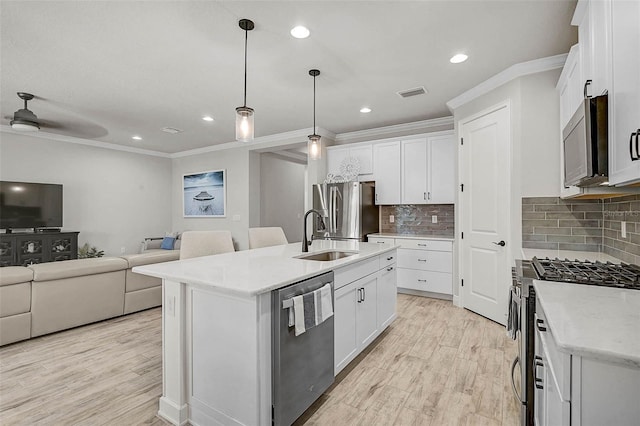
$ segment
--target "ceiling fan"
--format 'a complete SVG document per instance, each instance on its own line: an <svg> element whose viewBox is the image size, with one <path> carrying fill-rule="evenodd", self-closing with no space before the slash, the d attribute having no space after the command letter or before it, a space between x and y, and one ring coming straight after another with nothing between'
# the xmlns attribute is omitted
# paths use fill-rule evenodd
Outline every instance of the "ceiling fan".
<svg viewBox="0 0 640 426"><path fill-rule="evenodd" d="M10 123L12 128L19 131L38 131L40 128L40 123L37 116L27 108L27 102L35 97L32 94L23 92L17 92L18 97L24 100L24 108L15 112L13 118Z"/></svg>
<svg viewBox="0 0 640 426"><path fill-rule="evenodd" d="M24 107L14 112L13 116L4 116L5 119L10 120L10 124L13 130L24 132L36 132L42 129L53 130L54 133L75 137L91 139L107 135L108 131L103 127L96 123L90 121L78 114L73 108L61 103L38 97L30 93L22 92L17 92L18 97L24 101ZM48 109L48 113L56 117L55 121L41 119L28 109L27 103L33 99L44 100Z"/></svg>

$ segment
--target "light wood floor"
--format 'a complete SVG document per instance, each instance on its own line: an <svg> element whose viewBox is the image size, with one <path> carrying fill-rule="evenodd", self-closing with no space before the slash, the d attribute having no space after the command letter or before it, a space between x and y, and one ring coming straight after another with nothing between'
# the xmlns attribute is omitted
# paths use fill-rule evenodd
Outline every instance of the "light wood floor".
<svg viewBox="0 0 640 426"><path fill-rule="evenodd" d="M398 319L374 343L339 375L335 383L298 421L296 425L518 425L518 409L510 388L508 366L517 350L514 342L507 338L503 327L470 312L452 306L451 302L405 295L398 295ZM0 348L0 425L166 425L156 415L161 390L161 337L160 308L146 311L18 343Z"/></svg>

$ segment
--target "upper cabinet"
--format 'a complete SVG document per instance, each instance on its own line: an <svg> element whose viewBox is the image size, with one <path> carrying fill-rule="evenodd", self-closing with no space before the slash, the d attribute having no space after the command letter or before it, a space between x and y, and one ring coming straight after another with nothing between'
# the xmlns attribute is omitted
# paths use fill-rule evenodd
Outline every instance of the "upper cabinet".
<svg viewBox="0 0 640 426"><path fill-rule="evenodd" d="M373 151L371 143L365 143L363 144L355 144L352 146L335 146L327 148L327 172L336 175L343 175L342 166L343 162L348 158L357 158L360 167L359 174L359 180L372 180L373 168Z"/></svg>
<svg viewBox="0 0 640 426"><path fill-rule="evenodd" d="M640 1L622 1L616 0L611 2L611 65L612 75L609 96L609 170L610 184L621 185L633 184L640 182L640 48Z"/></svg>
<svg viewBox="0 0 640 426"><path fill-rule="evenodd" d="M579 43L571 48L557 86L560 97L560 126L561 132L587 96L597 96L607 93L609 106L608 164L609 185L625 186L640 182L640 102L640 1L612 0L579 0L571 24L578 26ZM587 188L567 187L561 186L561 194L563 198L621 193L625 189L608 187ZM564 182L564 170L561 170L561 182Z"/></svg>
<svg viewBox="0 0 640 426"><path fill-rule="evenodd" d="M373 145L374 166L376 187L375 202L379 205L390 205L401 204L401 143L398 139L397 141L386 142Z"/></svg>
<svg viewBox="0 0 640 426"><path fill-rule="evenodd" d="M437 135L402 141L402 204L449 204L454 203L455 193L455 142L453 134Z"/></svg>

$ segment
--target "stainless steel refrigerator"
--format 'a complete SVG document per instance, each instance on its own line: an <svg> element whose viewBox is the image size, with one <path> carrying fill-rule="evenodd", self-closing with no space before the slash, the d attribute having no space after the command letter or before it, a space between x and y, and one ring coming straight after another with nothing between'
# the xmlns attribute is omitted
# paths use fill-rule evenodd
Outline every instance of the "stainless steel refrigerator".
<svg viewBox="0 0 640 426"><path fill-rule="evenodd" d="M325 228L321 226L320 222L314 215L313 239L352 240L365 241L368 234L379 232L379 209L375 202L375 182L349 182L347 183L327 183L313 185L313 207L324 215Z"/></svg>

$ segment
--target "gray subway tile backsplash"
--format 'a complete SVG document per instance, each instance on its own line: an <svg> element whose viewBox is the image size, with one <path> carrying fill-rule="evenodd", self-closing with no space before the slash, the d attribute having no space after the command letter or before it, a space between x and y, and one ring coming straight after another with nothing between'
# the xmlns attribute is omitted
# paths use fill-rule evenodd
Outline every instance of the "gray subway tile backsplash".
<svg viewBox="0 0 640 426"><path fill-rule="evenodd" d="M523 247L531 248L603 252L629 263L640 264L640 194L622 197L599 200L564 200L553 197L528 197L522 199L522 233ZM626 238L622 238L622 222L626 223Z"/></svg>
<svg viewBox="0 0 640 426"><path fill-rule="evenodd" d="M381 220L381 225L380 232L384 233L407 234L446 237L453 238L455 229L455 210L453 204L434 204L430 205L403 205L381 206L380 210ZM437 224L432 223L432 216L437 216ZM392 224L389 219L390 215L394 215L394 221Z"/></svg>

